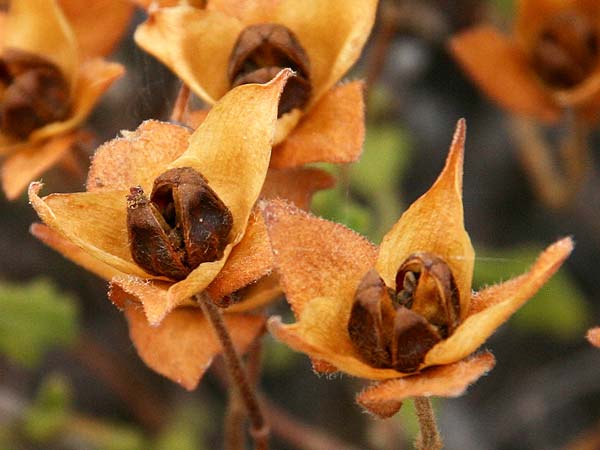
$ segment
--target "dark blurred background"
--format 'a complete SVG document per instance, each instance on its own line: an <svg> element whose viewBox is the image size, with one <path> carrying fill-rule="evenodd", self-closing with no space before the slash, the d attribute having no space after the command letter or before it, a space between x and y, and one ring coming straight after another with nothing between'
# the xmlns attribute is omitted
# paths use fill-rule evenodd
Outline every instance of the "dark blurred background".
<svg viewBox="0 0 600 450"><path fill-rule="evenodd" d="M443 165L457 119L465 117L468 125L464 178L465 221L477 252L475 288L506 279L525 270L544 247L565 234L574 236L576 249L558 275L484 345L496 355L497 367L458 399L435 399L441 432L448 450L600 449L600 352L584 339L587 328L600 324L600 195L598 169L598 133L592 133L590 172L575 197L564 207L550 210L535 196L509 131L508 114L482 95L447 52L447 38L459 30L484 21L508 27L515 7L508 0L448 0L382 1L377 23L361 60L348 78L369 78L367 137L363 159L351 168L330 168L344 180L333 190L318 194L313 203L316 213L344 223L378 242L407 206L430 187ZM64 259L32 237L27 230L36 217L25 196L11 203L0 199L0 408L0 449L221 449L226 395L221 382L222 365L218 359L195 392L189 393L143 366L129 340L125 318L106 299L106 283ZM364 382L347 376L319 377L313 374L308 357L293 352L267 337L263 350L261 389L266 395L273 420L273 449L314 449L316 444L299 443L295 438L313 434L325 448L388 449L411 448L417 425L410 401L393 419L377 420L363 413L353 400ZM111 58L127 66L127 75L108 92L87 125L101 143L116 136L120 129L135 129L144 118L168 119L179 85L173 74L136 47L130 35L145 15L138 11L125 40ZM71 163L45 174L46 192L82 191L87 161L94 146L80 156L82 170L78 172ZM272 312L289 314L281 301Z"/></svg>

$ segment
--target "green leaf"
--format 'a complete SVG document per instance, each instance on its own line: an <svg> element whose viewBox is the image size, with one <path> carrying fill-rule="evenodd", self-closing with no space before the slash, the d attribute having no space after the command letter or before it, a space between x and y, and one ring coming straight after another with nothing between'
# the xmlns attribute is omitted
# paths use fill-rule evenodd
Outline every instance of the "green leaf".
<svg viewBox="0 0 600 450"><path fill-rule="evenodd" d="M27 284L21 285L8 283L0 283L0 351L11 359L28 367L33 367L39 364L44 353L53 347L69 345L78 335L78 315L75 301L72 297L58 291L53 284L46 280L37 280Z"/></svg>
<svg viewBox="0 0 600 450"><path fill-rule="evenodd" d="M563 268L551 278L541 289L536 296L528 301L515 315L511 321L512 325L522 330L533 332L549 334L559 339L570 339L580 337L589 326L589 305L573 280ZM474 286L483 286L497 283L521 274L528 270L531 265L543 249L530 245L506 250L490 250L480 253L495 255L491 258L477 258L474 277Z"/></svg>
<svg viewBox="0 0 600 450"><path fill-rule="evenodd" d="M58 374L51 374L44 380L39 389L34 402L24 415L24 431L31 440L38 442L44 442L54 437L62 431L66 425L71 415L71 407L72 397L71 388L66 378Z"/></svg>

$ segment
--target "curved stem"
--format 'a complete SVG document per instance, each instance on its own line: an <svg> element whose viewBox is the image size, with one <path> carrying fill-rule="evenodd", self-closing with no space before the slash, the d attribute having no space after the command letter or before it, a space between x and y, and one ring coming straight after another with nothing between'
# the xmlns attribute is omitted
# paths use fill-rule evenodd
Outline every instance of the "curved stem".
<svg viewBox="0 0 600 450"><path fill-rule="evenodd" d="M196 295L196 298L204 314L211 324L223 348L223 355L229 378L231 383L237 390L238 394L246 409L251 425L250 433L255 442L255 446L257 450L268 450L269 428L255 393L249 381L240 357L234 347L233 342L224 322L220 309L214 305L210 298L204 295Z"/></svg>
<svg viewBox="0 0 600 450"><path fill-rule="evenodd" d="M415 407L420 429L420 434L417 440L416 445L417 449L422 450L438 450L442 448L443 444L438 430L434 411L430 400L426 397L414 397L414 403Z"/></svg>
<svg viewBox="0 0 600 450"><path fill-rule="evenodd" d="M183 81L178 94L171 115L170 119L175 122L184 123L185 121L189 99L191 94L190 89Z"/></svg>

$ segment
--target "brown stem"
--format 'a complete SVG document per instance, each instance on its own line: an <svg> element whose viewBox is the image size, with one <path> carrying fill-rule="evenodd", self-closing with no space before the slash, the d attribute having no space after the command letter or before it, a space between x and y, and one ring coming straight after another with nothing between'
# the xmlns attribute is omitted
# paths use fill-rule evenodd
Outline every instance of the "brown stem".
<svg viewBox="0 0 600 450"><path fill-rule="evenodd" d="M170 119L175 122L183 123L185 122L188 105L191 92L189 88L183 81L176 99Z"/></svg>
<svg viewBox="0 0 600 450"><path fill-rule="evenodd" d="M438 450L442 448L443 444L438 430L434 411L430 399L426 397L414 397L414 404L420 429L420 433L417 439L416 446L418 450Z"/></svg>
<svg viewBox="0 0 600 450"><path fill-rule="evenodd" d="M552 155L552 151L545 140L538 126L532 120L521 118L515 118L512 122L512 131L518 147L521 162L529 177L535 191L542 202L547 206L554 209L566 207L579 190L581 186L588 169L588 149L587 140L589 129L574 117L569 120L567 134L560 147L559 161L555 161Z"/></svg>
<svg viewBox="0 0 600 450"><path fill-rule="evenodd" d="M246 415L244 406L236 390L229 390L229 403L225 420L225 450L238 450L244 448L244 426ZM260 335L252 345L247 356L247 371L249 382L256 387L260 373L260 369L262 352L262 341Z"/></svg>
<svg viewBox="0 0 600 450"><path fill-rule="evenodd" d="M255 442L255 446L257 450L268 450L269 428L264 416L253 388L249 381L240 357L234 347L233 342L224 322L221 312L217 306L215 306L209 297L204 295L197 295L196 298L205 316L209 321L223 348L223 356L227 369L229 378L231 383L237 390L240 398L245 407L247 413L251 423L251 428L250 433Z"/></svg>

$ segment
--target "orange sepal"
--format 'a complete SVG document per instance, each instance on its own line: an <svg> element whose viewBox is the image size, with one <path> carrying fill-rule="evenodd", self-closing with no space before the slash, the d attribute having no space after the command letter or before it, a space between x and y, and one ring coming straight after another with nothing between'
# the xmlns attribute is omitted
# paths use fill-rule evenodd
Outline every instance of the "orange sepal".
<svg viewBox="0 0 600 450"><path fill-rule="evenodd" d="M113 190L126 190L133 186L140 185L150 193L154 179L164 172L167 165L178 157L187 149L191 132L183 127L154 120L146 120L134 131L121 131L122 137L114 139L100 146L95 153L88 175L87 186L88 191Z"/></svg>
<svg viewBox="0 0 600 450"><path fill-rule="evenodd" d="M204 317L200 310L195 308L182 308L172 312L156 327L149 326L144 315L134 303L125 306L125 314L129 325L130 337L141 359L152 369L189 390L194 390L215 356L221 352L221 346L210 324ZM264 326L264 317L248 315L233 314L223 317L237 351L242 354L246 352L251 343L259 336Z"/></svg>
<svg viewBox="0 0 600 450"><path fill-rule="evenodd" d="M82 2L81 0L59 0L60 5L76 36L80 53L85 57L95 57L108 55L120 41L127 30L134 11L134 6L130 0L94 0Z"/></svg>
<svg viewBox="0 0 600 450"><path fill-rule="evenodd" d="M445 397L456 397L462 395L468 386L490 371L495 366L495 360L492 354L487 351L452 364L427 369L417 374L399 379L387 380L367 388L358 395L356 399L358 403L370 412L382 418L386 418L395 414L400 408L403 401L407 398L436 396Z"/></svg>
<svg viewBox="0 0 600 450"><path fill-rule="evenodd" d="M527 61L524 53L519 47L490 26L479 26L456 35L450 41L450 49L456 59L470 76L483 91L502 106L518 114L528 115L547 122L554 122L560 118L560 108L535 76Z"/></svg>
<svg viewBox="0 0 600 450"><path fill-rule="evenodd" d="M323 95L319 101L308 113L304 115L299 123L291 132L286 139L274 148L271 160L271 167L278 168L295 167L305 164L315 162L347 163L356 161L360 157L365 136L363 91L365 84L361 81L355 81L334 87Z"/></svg>
<svg viewBox="0 0 600 450"><path fill-rule="evenodd" d="M298 318L306 304L311 302L315 297L334 297L336 304L350 302L350 306L360 279L373 265L377 249L368 241L351 230L340 225L313 216L282 200L267 201L264 207L264 216L274 254L275 266L281 277L281 282L289 302Z"/></svg>

